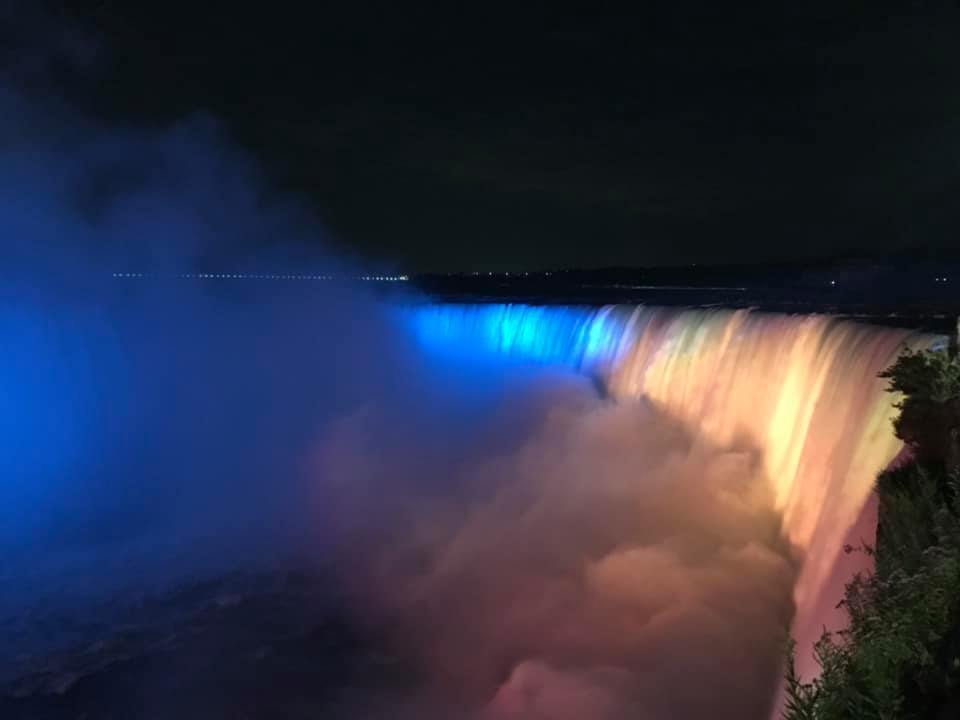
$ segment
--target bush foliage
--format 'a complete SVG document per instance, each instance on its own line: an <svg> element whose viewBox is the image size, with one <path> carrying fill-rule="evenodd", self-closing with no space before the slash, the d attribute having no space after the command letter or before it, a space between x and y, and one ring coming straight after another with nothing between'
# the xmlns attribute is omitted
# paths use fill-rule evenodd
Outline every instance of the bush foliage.
<svg viewBox="0 0 960 720"><path fill-rule="evenodd" d="M913 460L880 475L877 486L880 508L876 547L857 548L875 558L873 574L856 576L847 586L842 603L849 617L849 628L838 633L824 633L814 649L821 671L819 677L807 683L797 676L791 643L786 672L785 720L935 720L960 717L960 475L957 464L957 440L960 423L960 360L946 353L908 352L880 376L890 380L889 391L902 394L894 432L913 449Z"/></svg>

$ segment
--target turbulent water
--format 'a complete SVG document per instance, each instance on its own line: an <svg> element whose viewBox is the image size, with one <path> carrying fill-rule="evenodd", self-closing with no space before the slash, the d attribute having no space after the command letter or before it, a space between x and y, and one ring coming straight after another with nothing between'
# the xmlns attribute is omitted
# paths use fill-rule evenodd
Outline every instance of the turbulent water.
<svg viewBox="0 0 960 720"><path fill-rule="evenodd" d="M931 347L938 340L909 331L868 326L825 316L786 316L747 311L695 310L610 306L601 309L512 305L461 306L435 305L416 308L412 313L420 339L429 349L450 354L487 353L506 355L520 362L566 365L601 379L608 392L618 399L644 398L699 436L720 447L753 447L761 452L764 475L772 491L773 508L781 515L786 536L803 555L802 570L794 591L798 623L816 628L821 618L811 617L841 552L844 540L869 502L876 474L893 460L903 446L892 433L896 397L885 391L885 382L877 377L905 347Z"/></svg>

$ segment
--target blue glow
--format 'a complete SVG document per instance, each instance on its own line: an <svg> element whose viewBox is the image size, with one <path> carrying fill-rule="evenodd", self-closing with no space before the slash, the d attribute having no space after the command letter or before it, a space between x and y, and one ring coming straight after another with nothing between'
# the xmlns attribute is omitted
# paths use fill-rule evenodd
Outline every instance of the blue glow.
<svg viewBox="0 0 960 720"><path fill-rule="evenodd" d="M25 304L0 299L0 336L5 346L0 358L0 545L17 536L25 526L48 521L53 506L74 496L67 488L79 488L91 454L92 431L102 419L96 381L99 364L105 362L109 354L109 342L96 323L62 307L29 307ZM96 358L90 353L94 346L97 350Z"/></svg>
<svg viewBox="0 0 960 720"><path fill-rule="evenodd" d="M490 304L486 305L424 305L406 309L417 339L429 351L475 358L479 355L497 356L522 362L566 366L576 369L589 370L614 359L622 346L628 322L628 313L612 306L601 309L584 307Z"/></svg>

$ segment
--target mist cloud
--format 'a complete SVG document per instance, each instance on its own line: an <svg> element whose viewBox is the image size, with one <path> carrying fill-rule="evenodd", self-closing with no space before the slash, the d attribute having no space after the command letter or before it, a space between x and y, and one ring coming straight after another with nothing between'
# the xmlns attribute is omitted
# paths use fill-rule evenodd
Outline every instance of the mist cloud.
<svg viewBox="0 0 960 720"><path fill-rule="evenodd" d="M430 691L436 702L467 698L484 718L632 718L767 717L780 669L784 635L792 616L791 594L796 570L754 456L707 447L649 407L605 404L589 388L556 380L514 397L506 414L525 414L518 444L515 426L501 453L467 453L460 462L449 463L442 477L431 477L431 449L448 441L442 432L406 445L423 454L413 463L384 448L369 417L344 420L319 456L318 482L337 483L328 496L354 543L348 572L365 618L393 627L403 648L417 656L434 683Z"/></svg>
<svg viewBox="0 0 960 720"><path fill-rule="evenodd" d="M375 364L381 345L393 346L394 367L403 368L402 341L370 298L346 286L299 288L176 280L178 275L203 271L234 272L333 271L344 264L329 251L326 229L296 198L273 191L250 154L235 148L217 120L200 112L169 123L140 127L109 120L72 101L62 88L78 89L96 72L98 40L34 4L13 2L0 5L0 20L11 44L0 56L0 335L6 351L0 355L0 541L4 576L18 578L0 593L0 608L29 598L35 583L69 595L83 588L100 593L141 582L164 567L164 576L179 576L206 563L219 568L241 561L286 528L303 529L307 522L291 510L303 494L298 468L311 433L346 407L389 392L392 378ZM113 272L140 272L153 279L141 282L112 278Z"/></svg>
<svg viewBox="0 0 960 720"><path fill-rule="evenodd" d="M285 550L336 567L356 621L387 628L398 649L423 670L424 684L409 693L410 715L451 713L495 719L766 717L776 684L796 569L754 454L714 449L644 404L610 405L579 379L496 367L441 367L418 352L392 312L348 287L252 294L223 286L120 284L107 277L117 271L175 274L203 269L339 263L323 247L323 227L298 202L270 192L249 156L233 148L214 119L199 114L163 128L115 127L28 88L52 66L36 57L0 83L0 235L2 246L0 332L11 351L0 358L2 457L0 461L0 542L8 578L0 608L33 601L34 593L103 594L261 562ZM73 39L65 45L68 65L86 45Z"/></svg>

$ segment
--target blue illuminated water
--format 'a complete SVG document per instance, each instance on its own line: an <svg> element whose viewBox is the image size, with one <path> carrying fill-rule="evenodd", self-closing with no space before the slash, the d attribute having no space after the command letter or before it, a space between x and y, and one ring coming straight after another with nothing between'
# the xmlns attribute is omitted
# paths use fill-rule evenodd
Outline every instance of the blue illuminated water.
<svg viewBox="0 0 960 720"><path fill-rule="evenodd" d="M554 365L589 371L613 362L632 342L636 312L634 308L518 305L511 304L455 305L418 305L401 311L421 345L428 351L475 360L489 358L544 365Z"/></svg>

